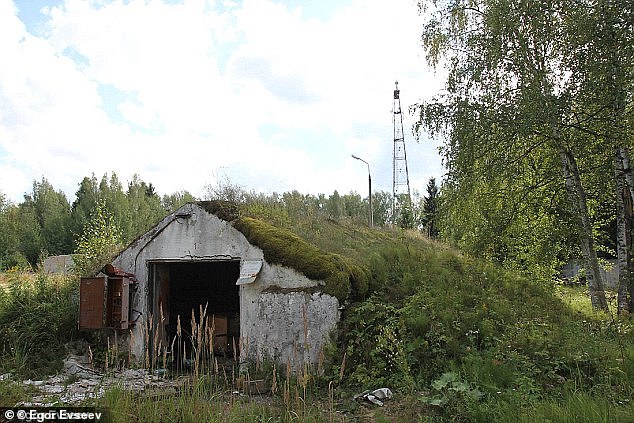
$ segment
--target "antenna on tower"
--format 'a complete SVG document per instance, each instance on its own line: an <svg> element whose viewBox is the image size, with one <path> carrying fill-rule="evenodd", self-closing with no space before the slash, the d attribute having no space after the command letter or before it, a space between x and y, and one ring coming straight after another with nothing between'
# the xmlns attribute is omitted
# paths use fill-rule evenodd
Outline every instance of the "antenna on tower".
<svg viewBox="0 0 634 423"><path fill-rule="evenodd" d="M397 222L405 207L411 211L411 201L409 179L407 161L403 127L403 121L400 100L400 91L398 87L398 82L396 80L393 99L393 127L394 135L393 170L393 192L392 215L393 222Z"/></svg>

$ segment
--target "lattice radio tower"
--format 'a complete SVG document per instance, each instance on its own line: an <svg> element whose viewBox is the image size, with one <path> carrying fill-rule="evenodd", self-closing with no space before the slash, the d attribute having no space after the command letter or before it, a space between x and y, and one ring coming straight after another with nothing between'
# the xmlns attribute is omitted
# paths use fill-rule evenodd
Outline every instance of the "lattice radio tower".
<svg viewBox="0 0 634 423"><path fill-rule="evenodd" d="M406 205L411 208L411 200L407 161L403 127L403 121L400 100L400 91L398 88L398 80L395 84L393 103L393 127L394 135L393 170L393 198L392 211L393 221L397 220L403 206Z"/></svg>

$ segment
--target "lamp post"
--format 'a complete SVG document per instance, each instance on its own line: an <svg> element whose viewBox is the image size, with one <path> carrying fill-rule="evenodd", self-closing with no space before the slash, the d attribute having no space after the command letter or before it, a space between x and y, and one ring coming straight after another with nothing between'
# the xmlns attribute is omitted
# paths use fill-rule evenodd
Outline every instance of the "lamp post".
<svg viewBox="0 0 634 423"><path fill-rule="evenodd" d="M369 202L369 217L368 219L369 227L373 227L373 219L372 198L372 192L371 179L370 168L369 163L357 156L353 154L352 157L357 160L364 162L367 166L368 170Z"/></svg>

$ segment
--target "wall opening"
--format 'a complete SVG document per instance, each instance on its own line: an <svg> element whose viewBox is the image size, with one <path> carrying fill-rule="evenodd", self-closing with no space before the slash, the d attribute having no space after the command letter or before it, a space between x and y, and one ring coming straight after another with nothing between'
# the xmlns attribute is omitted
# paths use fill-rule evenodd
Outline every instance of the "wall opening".
<svg viewBox="0 0 634 423"><path fill-rule="evenodd" d="M234 350L239 351L238 344L240 337L240 311L239 288L236 284L240 274L240 259L237 260L222 260L187 262L181 261L151 263L152 289L149 293L152 302L151 309L155 318L154 330L159 332L153 338L162 340L162 345L171 345L177 335L178 316L180 316L181 332L181 341L186 345L184 349L191 351L191 340L192 330L191 319L193 310L197 322L200 322L200 310L206 307L207 325L214 328L213 350L216 355L234 355ZM174 353L183 350L175 348ZM175 361L181 357L174 357Z"/></svg>

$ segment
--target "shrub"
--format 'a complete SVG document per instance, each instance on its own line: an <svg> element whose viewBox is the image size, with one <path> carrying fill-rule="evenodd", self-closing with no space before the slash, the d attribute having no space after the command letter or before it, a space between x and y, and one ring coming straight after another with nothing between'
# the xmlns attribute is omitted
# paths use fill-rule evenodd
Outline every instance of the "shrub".
<svg viewBox="0 0 634 423"><path fill-rule="evenodd" d="M122 237L120 228L116 224L113 216L107 209L104 201L100 201L93 210L79 238L73 260L75 273L80 276L92 276L107 263L115 254L120 249Z"/></svg>

